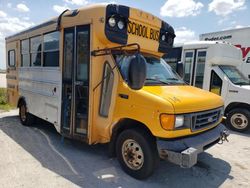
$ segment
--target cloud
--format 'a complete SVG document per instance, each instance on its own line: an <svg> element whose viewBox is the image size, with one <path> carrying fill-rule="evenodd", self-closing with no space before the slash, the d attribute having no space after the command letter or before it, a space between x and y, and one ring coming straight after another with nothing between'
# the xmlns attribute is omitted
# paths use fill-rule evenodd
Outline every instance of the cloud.
<svg viewBox="0 0 250 188"><path fill-rule="evenodd" d="M235 11L241 10L246 8L245 4L245 0L213 0L209 5L208 10L211 12L215 12L216 15L222 16L226 16L234 12Z"/></svg>
<svg viewBox="0 0 250 188"><path fill-rule="evenodd" d="M70 9L68 6L64 5L63 6L57 5L53 5L53 10L58 13L62 13L64 10L69 9Z"/></svg>
<svg viewBox="0 0 250 188"><path fill-rule="evenodd" d="M84 5L85 5L89 3L87 0L65 0L63 1L69 4L76 5L81 5L79 6Z"/></svg>
<svg viewBox="0 0 250 188"><path fill-rule="evenodd" d="M18 3L16 7L19 12L28 12L31 10L24 4L20 3L19 5Z"/></svg>
<svg viewBox="0 0 250 188"><path fill-rule="evenodd" d="M3 11L0 10L0 18L3 18L7 16L7 14Z"/></svg>
<svg viewBox="0 0 250 188"><path fill-rule="evenodd" d="M33 22L29 22L23 19L23 18L21 19L17 17L12 17L8 15L5 12L3 15L3 11L0 11L0 66L1 68L5 67L5 37L6 37L13 34L25 29L34 25L34 23Z"/></svg>
<svg viewBox="0 0 250 188"><path fill-rule="evenodd" d="M221 30L226 31L224 30L238 29L243 28L250 27L250 25L244 25L236 24L236 22L232 24L232 26L224 28L224 29Z"/></svg>
<svg viewBox="0 0 250 188"><path fill-rule="evenodd" d="M189 29L188 29L185 27L179 27L181 28L177 28L175 32L176 36L174 43L176 44L177 43L181 43L193 41L198 41L198 35L197 37L195 31L193 31Z"/></svg>
<svg viewBox="0 0 250 188"><path fill-rule="evenodd" d="M161 16L176 17L197 16L196 15L200 14L201 10L204 5L200 2L196 2L193 0L167 0L165 4L161 7L160 14Z"/></svg>

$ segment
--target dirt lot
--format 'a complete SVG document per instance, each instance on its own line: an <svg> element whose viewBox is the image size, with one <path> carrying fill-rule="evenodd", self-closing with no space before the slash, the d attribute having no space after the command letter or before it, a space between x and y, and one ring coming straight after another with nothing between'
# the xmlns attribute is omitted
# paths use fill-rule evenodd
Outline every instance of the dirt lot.
<svg viewBox="0 0 250 188"><path fill-rule="evenodd" d="M230 142L222 145L218 145L208 150L199 156L199 161L197 165L190 169L183 169L177 166L164 161L160 162L159 168L155 171L154 175L145 181L139 181L132 178L125 174L121 169L116 159L111 159L107 157L107 147L102 145L92 146L88 146L84 144L67 140L62 143L60 136L53 127L46 125L38 124L31 127L25 127L20 124L16 110L6 113L0 114L0 146L1 150L0 155L0 187L93 187L191 187L250 187L250 131L244 134L240 134L232 132L229 138Z"/></svg>

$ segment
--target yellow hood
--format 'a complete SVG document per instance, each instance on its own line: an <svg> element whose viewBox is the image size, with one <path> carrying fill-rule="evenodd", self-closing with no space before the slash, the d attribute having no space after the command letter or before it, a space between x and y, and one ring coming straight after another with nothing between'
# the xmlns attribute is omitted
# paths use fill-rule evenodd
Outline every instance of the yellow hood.
<svg viewBox="0 0 250 188"><path fill-rule="evenodd" d="M210 92L195 87L184 85L186 86L180 85L182 86L147 86L143 87L143 90L163 98L164 99L172 103L173 106L176 114L203 111L220 107L224 105L224 103L221 97Z"/></svg>

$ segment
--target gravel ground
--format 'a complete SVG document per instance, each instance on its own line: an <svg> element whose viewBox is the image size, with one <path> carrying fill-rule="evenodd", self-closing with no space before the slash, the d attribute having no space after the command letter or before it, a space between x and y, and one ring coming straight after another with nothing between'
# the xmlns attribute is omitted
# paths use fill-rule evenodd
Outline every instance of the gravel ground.
<svg viewBox="0 0 250 188"><path fill-rule="evenodd" d="M211 148L199 156L199 161L197 165L189 169L183 169L177 166L161 160L159 167L149 179L142 181L135 180L124 173L121 169L116 159L111 159L107 157L107 146L103 145L89 146L85 144L69 140L61 141L61 137L52 126L42 124L38 123L32 127L26 127L21 125L17 116L17 109L10 112L0 114L0 146L1 150L0 155L0 187L79 187L153 187L237 187L250 187L250 147L249 143L250 139L250 132L239 134L232 131L229 138L229 142L222 145L217 145Z"/></svg>

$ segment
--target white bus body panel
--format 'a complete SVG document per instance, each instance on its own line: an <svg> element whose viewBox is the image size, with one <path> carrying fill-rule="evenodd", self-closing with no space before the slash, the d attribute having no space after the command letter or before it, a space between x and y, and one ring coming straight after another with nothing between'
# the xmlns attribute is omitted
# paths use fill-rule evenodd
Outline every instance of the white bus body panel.
<svg viewBox="0 0 250 188"><path fill-rule="evenodd" d="M242 52L242 58L244 62L239 67L238 65L238 69L246 76L249 77L250 75L250 27L246 27L246 28L235 29L222 31L209 33L201 34L200 36L200 40L213 41L225 41L237 46L237 47L241 48Z"/></svg>
<svg viewBox="0 0 250 188"><path fill-rule="evenodd" d="M181 45L177 45L174 47L183 47L183 50L207 49L206 63L213 65L215 64L218 65L228 65L237 66L241 64L242 54L240 49L228 43L219 42L211 41L199 41L195 42L188 42Z"/></svg>
<svg viewBox="0 0 250 188"><path fill-rule="evenodd" d="M61 113L61 72L59 68L34 67L19 67L19 86L20 96L24 97L25 99L28 110L30 112L36 116L45 120L55 125L56 130L60 133Z"/></svg>

